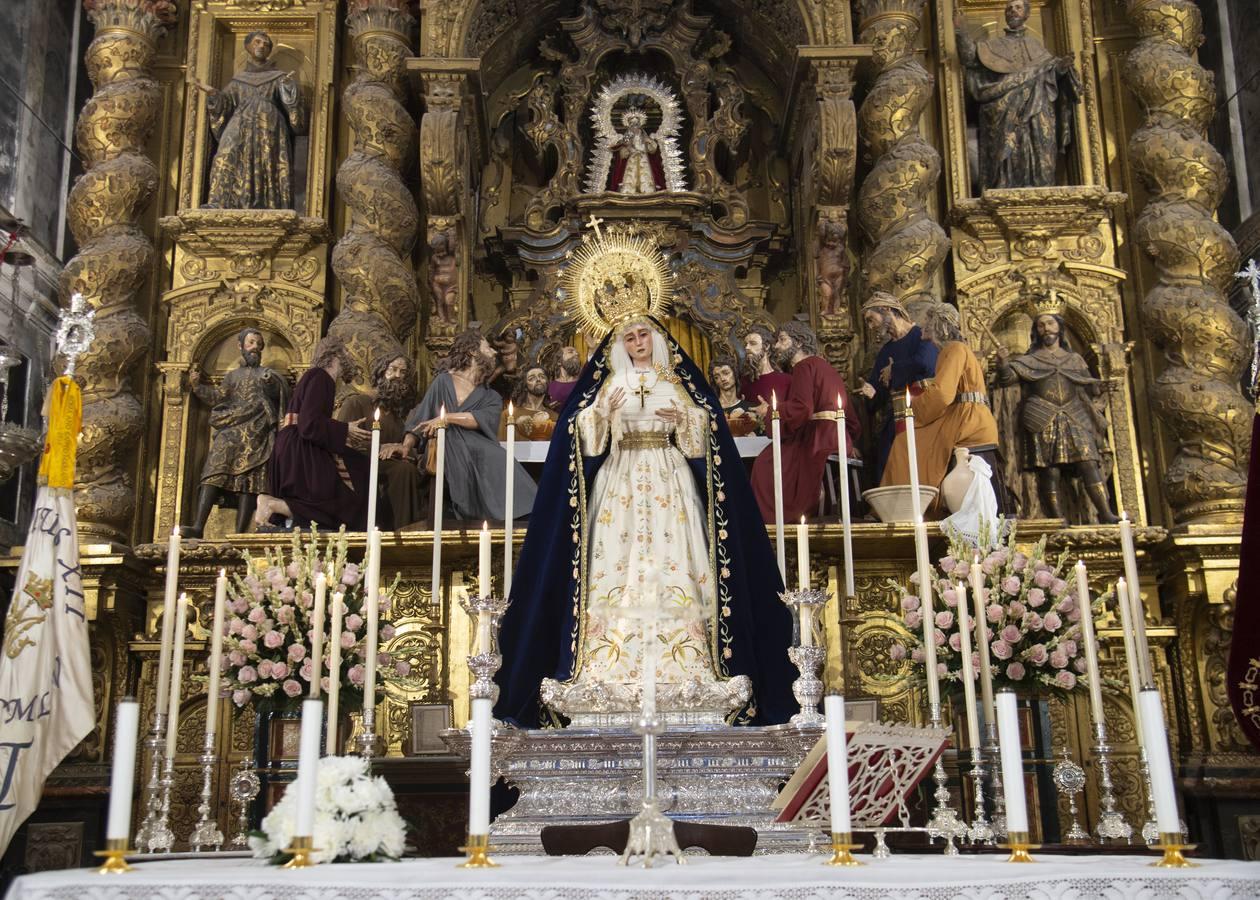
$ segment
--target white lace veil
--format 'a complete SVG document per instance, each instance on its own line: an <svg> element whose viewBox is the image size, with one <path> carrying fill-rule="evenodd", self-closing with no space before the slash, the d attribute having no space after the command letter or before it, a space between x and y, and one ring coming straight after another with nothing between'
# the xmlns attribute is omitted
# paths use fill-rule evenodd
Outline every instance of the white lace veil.
<svg viewBox="0 0 1260 900"><path fill-rule="evenodd" d="M664 335L656 325L649 320L633 319L614 330L610 345L610 364L614 374L632 370L633 365L625 348L624 339L626 332L635 327L645 325L652 330L653 350L652 363L654 367L671 368L669 351Z"/></svg>

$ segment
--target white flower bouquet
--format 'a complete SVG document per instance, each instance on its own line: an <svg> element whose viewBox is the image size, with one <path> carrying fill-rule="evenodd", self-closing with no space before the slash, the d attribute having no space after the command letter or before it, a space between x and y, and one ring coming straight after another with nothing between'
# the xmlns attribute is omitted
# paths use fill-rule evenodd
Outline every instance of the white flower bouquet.
<svg viewBox="0 0 1260 900"><path fill-rule="evenodd" d="M319 760L317 779L312 858L316 863L397 860L402 856L407 825L399 813L391 790L383 777L370 775L368 759L353 755L324 757ZM284 850L292 845L302 782L295 780L261 823L261 830L250 834L249 845L255 856L278 864L289 859Z"/></svg>

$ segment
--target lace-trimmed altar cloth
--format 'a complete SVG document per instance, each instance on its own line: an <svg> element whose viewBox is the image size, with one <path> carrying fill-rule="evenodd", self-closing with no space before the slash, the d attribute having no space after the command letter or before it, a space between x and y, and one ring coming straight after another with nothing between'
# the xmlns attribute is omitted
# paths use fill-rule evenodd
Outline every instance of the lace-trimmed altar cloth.
<svg viewBox="0 0 1260 900"><path fill-rule="evenodd" d="M868 865L858 869L831 869L822 864L823 856L785 855L735 859L691 857L686 866L668 865L649 870L619 867L612 857L554 858L500 856L501 869L459 871L453 858L410 860L399 863L323 865L291 872L250 860L176 860L142 863L128 875L103 877L90 870L45 872L17 878L6 900L305 900L825 900L1079 900L1096 897L1111 900L1223 900L1260 897L1260 864L1229 860L1199 860L1199 868L1174 870L1151 868L1154 855L1040 856L1036 865L1014 866L995 855L957 857L896 854L886 861L862 857Z"/></svg>

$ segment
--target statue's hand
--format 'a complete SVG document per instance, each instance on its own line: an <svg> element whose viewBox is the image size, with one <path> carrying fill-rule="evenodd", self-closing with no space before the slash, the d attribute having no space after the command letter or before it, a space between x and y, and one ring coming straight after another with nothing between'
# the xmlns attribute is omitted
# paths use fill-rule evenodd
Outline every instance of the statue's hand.
<svg viewBox="0 0 1260 900"><path fill-rule="evenodd" d="M383 460L396 459L405 459L408 455L407 450L402 443L391 443L381 446L379 454L379 458Z"/></svg>
<svg viewBox="0 0 1260 900"><path fill-rule="evenodd" d="M858 388L858 393L868 399L874 399L876 395L876 389L869 383L864 381Z"/></svg>
<svg viewBox="0 0 1260 900"><path fill-rule="evenodd" d="M193 78L191 82L196 89L210 96L218 95L219 90L209 85L197 78Z"/></svg>
<svg viewBox="0 0 1260 900"><path fill-rule="evenodd" d="M607 410L610 413L619 409L624 405L626 398L625 392L623 388L619 387L612 391L608 397Z"/></svg>
<svg viewBox="0 0 1260 900"><path fill-rule="evenodd" d="M189 389L194 390L201 385L202 378L201 371L194 369L187 372L187 378Z"/></svg>
<svg viewBox="0 0 1260 900"><path fill-rule="evenodd" d="M890 384L893 365L891 358L879 374L879 378L882 384L886 387Z"/></svg>
<svg viewBox="0 0 1260 900"><path fill-rule="evenodd" d="M953 24L956 31L961 31L965 25L965 19L960 9L954 9Z"/></svg>
<svg viewBox="0 0 1260 900"><path fill-rule="evenodd" d="M346 443L353 449L361 451L367 450L370 446L371 438L371 431L351 422L348 426Z"/></svg>
<svg viewBox="0 0 1260 900"><path fill-rule="evenodd" d="M1010 349L1004 345L999 345L996 351L996 357L999 364L1004 366L1008 363L1011 353Z"/></svg>

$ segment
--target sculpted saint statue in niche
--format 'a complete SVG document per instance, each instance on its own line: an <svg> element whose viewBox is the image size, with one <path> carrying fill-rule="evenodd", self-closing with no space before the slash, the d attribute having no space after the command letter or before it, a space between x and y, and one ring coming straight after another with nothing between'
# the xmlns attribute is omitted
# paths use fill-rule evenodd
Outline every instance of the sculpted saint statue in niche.
<svg viewBox="0 0 1260 900"><path fill-rule="evenodd" d="M271 58L274 43L266 32L254 31L245 36L246 68L236 74L222 91L195 80L193 84L207 95L206 102L210 130L218 145L211 165L206 207L230 209L293 209L294 136L305 133L307 123L299 83L292 73L279 69Z"/></svg>
<svg viewBox="0 0 1260 900"><path fill-rule="evenodd" d="M611 190L624 194L644 194L664 190L666 186L664 171L661 160L659 142L645 131L649 117L641 107L630 107L624 111L621 117L624 129L613 142L611 146L615 154L610 186Z"/></svg>
<svg viewBox="0 0 1260 900"><path fill-rule="evenodd" d="M1072 106L1078 101L1081 85L1068 56L1053 57L1037 37L1028 33L1026 25L1030 12L1029 0L1008 0L1005 9L1005 34L977 41L964 32L962 13L955 13L955 25L960 58L965 68L967 91L979 106L980 183L983 188L1013 188L1054 186L1058 157L1070 145L1072 128Z"/></svg>

